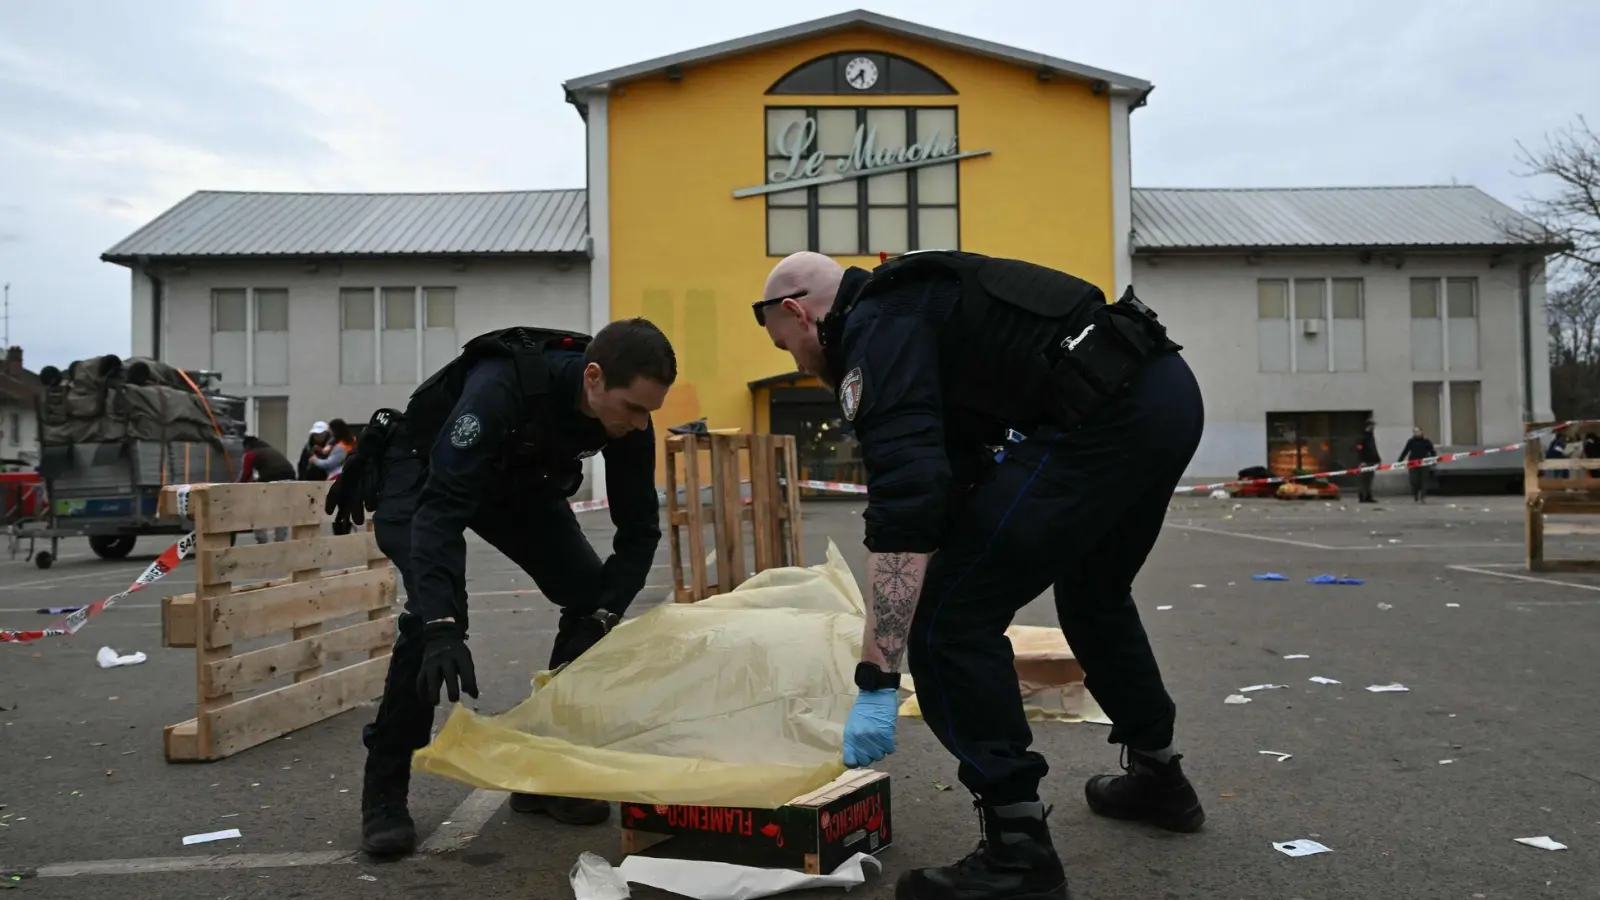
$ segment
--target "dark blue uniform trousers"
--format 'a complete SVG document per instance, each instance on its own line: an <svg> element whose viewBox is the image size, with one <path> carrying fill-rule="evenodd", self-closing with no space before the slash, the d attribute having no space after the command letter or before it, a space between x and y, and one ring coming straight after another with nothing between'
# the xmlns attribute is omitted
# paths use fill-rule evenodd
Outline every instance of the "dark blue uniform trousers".
<svg viewBox="0 0 1600 900"><path fill-rule="evenodd" d="M549 663L551 668L570 662L603 637L600 623L590 616L598 607L603 565L580 526L565 497L547 495L535 498L498 498L482 506L468 526L527 573L545 596L563 609ZM384 692L374 721L365 727L362 740L369 751L406 756L430 742L435 708L421 700L416 684L423 656L423 621L414 608L414 574L410 564L412 540L411 521L421 481L421 462L404 459L385 471L383 496L373 519L377 544L398 570L408 597L398 623L398 635L390 660Z"/></svg>
<svg viewBox="0 0 1600 900"><path fill-rule="evenodd" d="M909 661L924 718L939 740L959 761L959 780L982 799L999 804L1033 800L1048 766L1043 756L1029 749L1032 734L1024 713L1011 647L1004 633L1017 611L1052 586L1062 630L1085 673L1086 686L1114 724L1108 740L1142 750L1159 751L1173 743L1175 713L1132 596L1131 585L1159 535L1172 494L1199 443L1205 413L1196 377L1181 356L1173 352L1150 361L1124 392L1076 431L1044 430L1008 447L1006 456L956 501L926 580L908 642Z"/></svg>

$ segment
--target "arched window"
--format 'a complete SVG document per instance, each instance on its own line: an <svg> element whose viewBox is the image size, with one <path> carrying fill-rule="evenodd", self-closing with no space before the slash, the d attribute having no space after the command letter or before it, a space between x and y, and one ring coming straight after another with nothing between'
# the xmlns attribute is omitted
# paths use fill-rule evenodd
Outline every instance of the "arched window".
<svg viewBox="0 0 1600 900"><path fill-rule="evenodd" d="M950 95L958 93L946 80L928 68L905 57L876 51L844 51L823 56L799 65L780 78L767 90L769 95Z"/></svg>

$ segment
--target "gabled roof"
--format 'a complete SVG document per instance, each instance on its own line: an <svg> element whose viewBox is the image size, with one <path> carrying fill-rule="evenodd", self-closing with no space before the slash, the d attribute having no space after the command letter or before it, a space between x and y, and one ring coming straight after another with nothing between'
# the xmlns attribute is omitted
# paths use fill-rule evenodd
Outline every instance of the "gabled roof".
<svg viewBox="0 0 1600 900"><path fill-rule="evenodd" d="M588 89L615 84L680 68L728 58L837 31L860 27L866 27L1002 61L1105 83L1111 91L1136 95L1136 107L1153 88L1148 81L1042 54L938 29L858 9L645 61L568 80L564 85L568 100L583 109L586 105L577 94Z"/></svg>
<svg viewBox="0 0 1600 900"><path fill-rule="evenodd" d="M1136 253L1174 250L1384 248L1497 248L1558 249L1558 243L1547 239L1522 237L1541 234L1537 225L1513 209L1472 186L1421 186L1413 187L1293 188L1271 189L1171 189L1137 188L1132 191L1133 246Z"/></svg>
<svg viewBox="0 0 1600 900"><path fill-rule="evenodd" d="M102 254L102 260L130 265L141 258L342 257L448 255L452 256L575 254L587 251L587 203L584 189L534 191L397 194L196 192Z"/></svg>

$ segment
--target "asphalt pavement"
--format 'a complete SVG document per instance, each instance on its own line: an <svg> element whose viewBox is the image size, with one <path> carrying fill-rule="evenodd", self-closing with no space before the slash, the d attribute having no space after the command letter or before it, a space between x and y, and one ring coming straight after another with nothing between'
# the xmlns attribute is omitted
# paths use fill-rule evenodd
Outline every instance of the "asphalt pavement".
<svg viewBox="0 0 1600 900"><path fill-rule="evenodd" d="M1600 713L1600 578L1527 573L1523 568L1520 497L1387 499L1382 503L1175 498L1166 531L1134 589L1179 710L1179 749L1209 811L1205 831L1184 837L1092 817L1082 801L1083 780L1118 763L1104 725L1037 724L1034 742L1054 766L1042 790L1076 898L1600 897L1600 767L1594 747ZM0 647L0 868L18 894L115 900L154 890L164 898L374 897L406 889L428 897L571 898L566 874L585 849L621 861L617 823L580 830L512 814L499 797L426 775L414 779L412 809L431 851L398 863L374 864L354 851L359 842L360 734L372 704L212 764L166 764L161 728L194 717L194 651L160 648L159 597L192 589L189 564L94 620L76 636ZM888 897L902 869L950 861L973 848L978 827L952 761L917 719L900 720L900 750L880 767L892 773L896 842L881 855L885 871L849 897ZM482 711L502 711L527 697L529 677L546 662L557 616L528 577L488 546L473 540L469 567ZM145 538L129 561L100 562L76 541L50 571L0 557L0 626L22 629L52 621L37 608L83 604L122 589L167 543ZM830 537L861 576L860 502L835 500L805 506L806 561L820 562ZM667 597L666 542L635 614ZM145 664L101 670L94 661L100 646L149 655ZM1600 557L1594 539L1552 538L1549 555ZM1333 852L1292 859L1272 844L1311 839ZM243 838L184 848L183 836L238 827ZM1022 611L1021 624L1055 625L1049 595ZM610 545L604 512L583 517L598 548ZM1514 842L1540 835L1569 846L1555 853ZM1322 573L1362 579L1361 585L1308 585ZM1249 704L1225 703L1243 687L1285 685L1246 693ZM1367 687L1398 683L1408 691L1370 692ZM1269 571L1288 580L1255 581Z"/></svg>

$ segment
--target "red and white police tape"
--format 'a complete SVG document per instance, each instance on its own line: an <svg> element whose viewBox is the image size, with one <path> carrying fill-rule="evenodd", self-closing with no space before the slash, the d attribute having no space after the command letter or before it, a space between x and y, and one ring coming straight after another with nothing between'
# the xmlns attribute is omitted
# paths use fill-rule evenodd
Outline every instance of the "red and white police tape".
<svg viewBox="0 0 1600 900"><path fill-rule="evenodd" d="M195 547L195 534L189 533L164 552L124 591L68 614L59 624L46 629L25 631L0 630L0 643L30 642L48 637L76 634L87 622L120 600L169 574ZM1236 480L1202 485L1180 486L1173 491L1175 495L1210 491L1255 484L1276 484L1360 473L1429 467L1462 459L1518 450L1531 441L1576 424L1583 420L1570 420L1528 433L1523 441L1507 445L1439 455L1420 460L1372 465L1300 475ZM797 482L800 487L836 493L867 494L866 485L832 481L805 480ZM573 502L569 504L575 513L589 512L609 507L606 499ZM187 513L187 491L180 491L179 502L180 513Z"/></svg>
<svg viewBox="0 0 1600 900"><path fill-rule="evenodd" d="M79 609L67 615L55 625L44 629L18 631L0 630L0 643L15 642L29 642L50 637L76 634L88 621L127 596L141 590L168 574L177 567L181 560L193 551L195 544L195 535L191 533L184 536L175 544L162 553L128 588L119 593Z"/></svg>
<svg viewBox="0 0 1600 900"><path fill-rule="evenodd" d="M163 552L126 590L74 611L52 626L34 630L0 630L0 643L26 643L50 637L74 635L90 620L128 596L141 590L171 573L181 561L192 553L196 545L196 535L191 532ZM604 500L575 502L571 504L575 512L586 512L604 508L609 504ZM180 515L188 515L188 497L187 488L179 490L178 505Z"/></svg>

